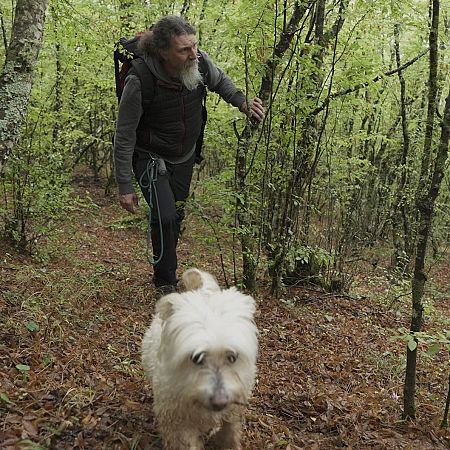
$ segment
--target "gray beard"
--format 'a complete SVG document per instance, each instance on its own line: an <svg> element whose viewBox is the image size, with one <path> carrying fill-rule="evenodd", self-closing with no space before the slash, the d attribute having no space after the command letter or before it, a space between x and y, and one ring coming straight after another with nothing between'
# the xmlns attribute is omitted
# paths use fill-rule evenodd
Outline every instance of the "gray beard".
<svg viewBox="0 0 450 450"><path fill-rule="evenodd" d="M179 77L182 83L187 89L191 91L196 89L202 80L201 74L198 68L198 61L197 61L185 66L180 73Z"/></svg>

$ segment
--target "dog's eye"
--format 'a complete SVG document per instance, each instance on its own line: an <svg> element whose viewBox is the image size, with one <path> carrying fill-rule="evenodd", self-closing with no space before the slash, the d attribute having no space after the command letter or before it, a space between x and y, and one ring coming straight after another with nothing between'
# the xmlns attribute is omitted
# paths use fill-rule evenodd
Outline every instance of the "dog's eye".
<svg viewBox="0 0 450 450"><path fill-rule="evenodd" d="M227 357L228 361L232 364L234 364L236 361L238 357L238 355L234 353L229 353Z"/></svg>
<svg viewBox="0 0 450 450"><path fill-rule="evenodd" d="M191 357L192 362L197 365L202 365L203 363L204 358L205 354L204 352L199 352L201 353L193 354Z"/></svg>

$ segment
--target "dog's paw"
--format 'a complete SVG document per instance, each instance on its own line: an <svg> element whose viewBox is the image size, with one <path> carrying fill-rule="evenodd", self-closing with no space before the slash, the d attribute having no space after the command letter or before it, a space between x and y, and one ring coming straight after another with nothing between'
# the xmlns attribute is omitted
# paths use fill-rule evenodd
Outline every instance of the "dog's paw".
<svg viewBox="0 0 450 450"><path fill-rule="evenodd" d="M222 426L210 439L209 443L212 449L217 450L238 450L242 447L240 446L241 422L227 422L225 421Z"/></svg>

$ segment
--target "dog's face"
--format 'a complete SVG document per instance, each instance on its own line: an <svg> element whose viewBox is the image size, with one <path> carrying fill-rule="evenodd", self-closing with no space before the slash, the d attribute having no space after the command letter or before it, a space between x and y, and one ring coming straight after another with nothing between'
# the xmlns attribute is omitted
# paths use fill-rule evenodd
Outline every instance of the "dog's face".
<svg viewBox="0 0 450 450"><path fill-rule="evenodd" d="M201 288L180 294L171 294L158 301L157 311L162 321L161 343L158 353L158 359L163 371L166 381L170 381L171 389L176 390L179 396L189 403L200 405L211 411L222 411L234 404L246 403L254 382L256 367L257 347L257 330L253 320L255 305L253 298L239 292L233 288L222 291L208 283L206 289Z"/></svg>

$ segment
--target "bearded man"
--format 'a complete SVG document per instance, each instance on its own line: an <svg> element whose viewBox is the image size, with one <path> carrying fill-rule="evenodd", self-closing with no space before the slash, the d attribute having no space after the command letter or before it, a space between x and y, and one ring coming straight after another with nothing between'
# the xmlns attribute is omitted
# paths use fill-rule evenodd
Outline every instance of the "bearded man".
<svg viewBox="0 0 450 450"><path fill-rule="evenodd" d="M154 79L152 104L143 104L143 91L147 87L141 85L141 80L132 69L127 76L119 107L114 144L115 170L119 193L120 206L134 214L138 205L138 199L133 186L133 173L151 210L151 238L155 260L153 280L158 297L174 291L177 283L177 255L176 250L181 224L184 217L184 204L188 196L196 154L196 144L202 130L202 101L206 88L218 94L226 101L254 120L262 121L264 117L264 108L260 99L256 98L247 102L245 96L233 83L212 61L207 54L197 48L196 29L179 16L166 16L159 20L152 29L141 37L139 43L142 56L141 63L147 65ZM153 179L148 165L155 160L159 160L159 171ZM202 74L198 68L201 60Z"/></svg>

